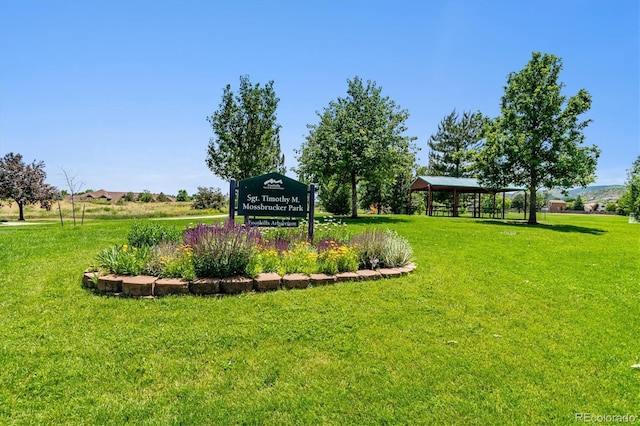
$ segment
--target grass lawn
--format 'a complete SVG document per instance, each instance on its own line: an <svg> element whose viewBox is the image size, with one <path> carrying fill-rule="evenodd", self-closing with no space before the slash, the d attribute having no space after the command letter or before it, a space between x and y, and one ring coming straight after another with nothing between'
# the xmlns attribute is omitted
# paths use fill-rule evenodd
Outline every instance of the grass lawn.
<svg viewBox="0 0 640 426"><path fill-rule="evenodd" d="M630 367L640 361L640 225L630 225L623 216L550 215L534 228L523 223L465 218L398 216L367 217L348 223L355 230L368 226L391 227L412 242L418 270L403 278L229 297L168 297L154 300L101 297L81 288L81 274L101 249L123 242L132 220L89 221L83 226L0 226L0 424L575 424L576 414L640 416L640 370ZM175 221L181 227L190 220Z"/></svg>

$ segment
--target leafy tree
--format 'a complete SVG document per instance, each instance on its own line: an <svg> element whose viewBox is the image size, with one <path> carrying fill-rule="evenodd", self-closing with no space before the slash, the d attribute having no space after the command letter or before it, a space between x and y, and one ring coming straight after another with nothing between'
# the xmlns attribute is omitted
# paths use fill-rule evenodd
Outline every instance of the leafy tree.
<svg viewBox="0 0 640 426"><path fill-rule="evenodd" d="M176 197L176 201L184 202L189 201L190 201L190 198L186 190L182 189L180 189Z"/></svg>
<svg viewBox="0 0 640 426"><path fill-rule="evenodd" d="M503 207L503 200L501 194L497 194L495 198L495 209L494 206L494 199L493 195L489 194L482 196L481 205L480 207L482 212L486 213L501 214ZM513 203L511 199L505 197L504 202L504 209L507 210L513 207Z"/></svg>
<svg viewBox="0 0 640 426"><path fill-rule="evenodd" d="M583 131L591 120L580 121L578 117L589 110L591 105L591 96L586 90L580 89L577 94L568 99L560 93L565 84L557 82L562 65L561 60L553 55L534 52L530 61L521 71L509 74L501 104L501 115L485 125L485 144L477 158L482 183L489 186L498 187L510 184L527 186L530 196L529 224L537 224L535 203L537 192L540 188L560 188L565 189L577 186L585 187L594 180L594 174L600 151L595 147L580 147L585 138Z"/></svg>
<svg viewBox="0 0 640 426"><path fill-rule="evenodd" d="M139 193L137 199L138 202L143 202L148 203L153 201L153 196L149 190L143 190L143 192Z"/></svg>
<svg viewBox="0 0 640 426"><path fill-rule="evenodd" d="M227 201L226 197L224 196L219 188L208 187L198 187L198 192L193 196L192 205L192 209L211 209L220 210L226 205Z"/></svg>
<svg viewBox="0 0 640 426"><path fill-rule="evenodd" d="M124 202L131 202L135 201L135 197L133 193L134 192L128 192L124 195L123 195L119 201Z"/></svg>
<svg viewBox="0 0 640 426"><path fill-rule="evenodd" d="M480 112L465 112L460 118L455 109L439 123L437 132L430 137L427 143L429 150L429 175L438 176L465 177L473 177L474 161L474 156L482 138L482 132L484 119Z"/></svg>
<svg viewBox="0 0 640 426"><path fill-rule="evenodd" d="M284 157L281 153L279 136L280 126L276 120L276 110L279 99L275 95L272 80L262 88L259 83L254 85L249 81L249 76L241 76L239 93L235 97L229 84L225 87L219 109L207 118L215 135L209 142L206 163L214 174L226 180L234 178L240 180L274 171L285 173Z"/></svg>
<svg viewBox="0 0 640 426"><path fill-rule="evenodd" d="M611 201L606 204L605 211L610 212L617 212L618 210L618 203L613 201Z"/></svg>
<svg viewBox="0 0 640 426"><path fill-rule="evenodd" d="M0 206L3 200L12 200L16 202L19 208L19 220L24 222L24 206L39 203L41 207L49 210L52 204L56 199L58 191L55 187L44 182L46 178L45 165L43 161L37 162L35 160L30 164L25 164L21 154L8 153L4 157L0 159Z"/></svg>
<svg viewBox="0 0 640 426"><path fill-rule="evenodd" d="M160 192L157 197L157 201L160 202L164 202L168 201L168 199L166 195L162 192Z"/></svg>
<svg viewBox="0 0 640 426"><path fill-rule="evenodd" d="M618 203L623 210L623 214L632 214L636 219L640 221L640 154L632 165L632 169L628 170L627 187L626 191L620 199Z"/></svg>
<svg viewBox="0 0 640 426"><path fill-rule="evenodd" d="M511 207L517 210L518 213L521 213L524 208L525 200L525 196L521 193L517 193L513 198L511 202Z"/></svg>
<svg viewBox="0 0 640 426"><path fill-rule="evenodd" d="M403 135L407 128L405 123L409 115L407 111L401 109L390 98L381 96L381 88L369 80L365 85L358 76L352 80L348 80L347 96L330 102L323 112L318 114L320 120L319 124L308 125L309 134L298 153L299 168L298 173L303 180L314 181L321 185L325 182L332 181L349 184L351 191L351 217L357 217L358 196L357 191L358 184L368 182L381 185L393 180L395 175L407 164L413 164L415 148L411 142L416 138Z"/></svg>

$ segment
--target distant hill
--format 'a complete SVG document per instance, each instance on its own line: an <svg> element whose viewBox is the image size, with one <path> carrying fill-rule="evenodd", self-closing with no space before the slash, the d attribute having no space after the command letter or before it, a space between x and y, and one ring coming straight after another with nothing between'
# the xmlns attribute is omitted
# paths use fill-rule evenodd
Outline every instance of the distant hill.
<svg viewBox="0 0 640 426"><path fill-rule="evenodd" d="M585 203L605 203L618 200L626 190L626 186L620 185L596 185L585 188L575 188L568 191L568 197L573 198L581 196ZM551 198L565 199L565 197L560 190L551 190Z"/></svg>

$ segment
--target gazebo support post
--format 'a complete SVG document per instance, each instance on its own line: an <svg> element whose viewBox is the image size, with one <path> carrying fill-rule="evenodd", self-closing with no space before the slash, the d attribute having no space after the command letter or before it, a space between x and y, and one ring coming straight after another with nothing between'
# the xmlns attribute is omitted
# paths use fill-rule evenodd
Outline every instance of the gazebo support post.
<svg viewBox="0 0 640 426"><path fill-rule="evenodd" d="M498 217L497 216L496 211L496 192L494 192L492 196L493 205L492 209L492 213L491 217L494 218Z"/></svg>
<svg viewBox="0 0 640 426"><path fill-rule="evenodd" d="M453 192L453 197L452 216L454 217L458 217L458 193L456 189L454 189Z"/></svg>

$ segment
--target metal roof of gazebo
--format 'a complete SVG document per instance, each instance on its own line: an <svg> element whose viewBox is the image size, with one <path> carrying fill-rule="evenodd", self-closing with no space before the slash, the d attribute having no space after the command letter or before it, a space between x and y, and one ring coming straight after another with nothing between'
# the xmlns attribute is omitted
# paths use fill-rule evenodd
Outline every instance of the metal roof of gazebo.
<svg viewBox="0 0 640 426"><path fill-rule="evenodd" d="M525 191L526 188L513 186L504 188L490 188L481 186L478 180L474 178L460 178L441 176L418 176L410 187L410 191L425 191L430 189L433 191L442 191L451 192L455 190L460 193L491 193L504 192Z"/></svg>
<svg viewBox="0 0 640 426"><path fill-rule="evenodd" d="M505 192L526 191L526 188L513 186L495 188L483 187L476 178L461 178L441 176L418 176L411 185L409 189L409 194L415 191L429 191L428 197L427 214L432 217L434 210L432 192L453 192L453 208L451 212L451 216L458 216L458 194L463 193L470 193L477 194L477 197L481 197L481 194L493 194L495 203L495 195L501 191L503 194L503 200ZM478 208L476 208L476 195L474 195L474 217L476 217L476 212L479 212L480 200L477 203ZM502 218L504 218L504 203L503 201Z"/></svg>

